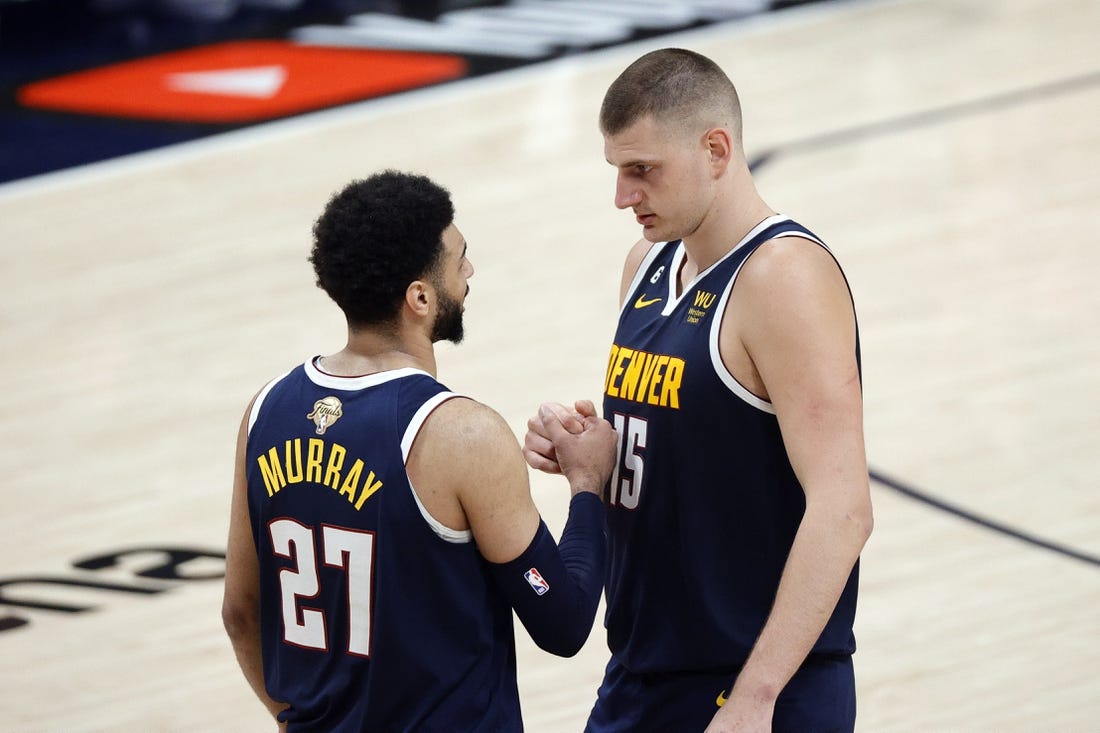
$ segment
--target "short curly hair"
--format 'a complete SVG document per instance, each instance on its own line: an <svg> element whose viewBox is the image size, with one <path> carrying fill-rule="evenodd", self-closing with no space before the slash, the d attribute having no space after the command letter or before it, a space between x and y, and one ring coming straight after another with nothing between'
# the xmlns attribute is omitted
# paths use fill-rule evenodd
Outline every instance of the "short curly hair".
<svg viewBox="0 0 1100 733"><path fill-rule="evenodd" d="M397 316L408 284L429 274L437 266L442 250L442 234L454 221L454 208L448 191L425 176L386 169L365 179L353 181L333 195L313 227L314 242L309 260L313 265L317 283L343 311L350 325L376 325L392 323Z"/></svg>

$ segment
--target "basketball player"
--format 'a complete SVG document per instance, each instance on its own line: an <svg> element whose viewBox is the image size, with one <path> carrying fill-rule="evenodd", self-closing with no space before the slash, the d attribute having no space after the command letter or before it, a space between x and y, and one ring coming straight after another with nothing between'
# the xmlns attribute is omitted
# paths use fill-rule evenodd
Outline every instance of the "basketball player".
<svg viewBox="0 0 1100 733"><path fill-rule="evenodd" d="M852 656L859 554L871 531L872 513L863 437L859 347L853 302L845 278L828 248L806 228L771 209L758 194L742 149L740 101L730 80L714 62L688 50L666 49L647 54L628 67L609 87L599 114L606 158L617 171L615 205L633 211L644 235L627 256L621 287L622 308L606 374L604 412L619 434L619 458L606 498L610 549L606 623L611 657L587 731L785 731L798 733L853 730L856 713ZM530 422L524 452L532 467L554 472L556 440L537 419Z"/></svg>
<svg viewBox="0 0 1100 733"><path fill-rule="evenodd" d="M242 670L257 695L287 731L521 731L512 617L513 608L538 646L562 657L577 653L590 632L605 572L604 509L599 495L613 467L615 432L605 420L543 410L544 428L557 443L557 459L573 494L560 545L556 545L533 503L520 447L505 421L489 407L452 393L435 379L434 342L463 338L463 303L473 271L448 192L425 177L387 171L349 185L333 197L315 225L311 259L319 284L343 310L348 324L348 344L336 354L311 359L266 385L248 406L239 433L228 546L223 619Z"/></svg>

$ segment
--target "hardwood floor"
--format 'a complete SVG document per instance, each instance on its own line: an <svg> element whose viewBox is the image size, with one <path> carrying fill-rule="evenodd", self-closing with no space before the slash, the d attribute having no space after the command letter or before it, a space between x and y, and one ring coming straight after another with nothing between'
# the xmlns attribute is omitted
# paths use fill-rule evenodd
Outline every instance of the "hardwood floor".
<svg viewBox="0 0 1100 733"><path fill-rule="evenodd" d="M597 397L614 320L621 260L637 233L631 217L612 207L613 171L604 161L594 116L607 83L644 49L678 44L710 55L727 69L743 96L747 145L764 198L823 237L841 258L857 300L863 340L868 455L876 475L916 492L916 498L875 481L876 529L863 557L857 664L860 731L1100 731L1100 367L1100 124L1100 3L1083 0L892 0L828 4L637 44L298 119L126 160L0 186L0 372L8 398L0 413L0 463L5 511L0 517L0 729L15 731L234 731L274 729L242 678L220 625L220 561L225 541L234 439L245 404L268 379L310 356L342 345L343 320L314 284L307 260L311 223L335 188L386 166L425 172L451 188L475 268L467 310L467 342L439 349L442 381L499 409L519 435L539 401ZM577 658L550 658L517 631L524 712L531 733L581 730L607 658L599 627ZM563 524L568 492L560 481L532 476L535 498L555 534Z"/></svg>

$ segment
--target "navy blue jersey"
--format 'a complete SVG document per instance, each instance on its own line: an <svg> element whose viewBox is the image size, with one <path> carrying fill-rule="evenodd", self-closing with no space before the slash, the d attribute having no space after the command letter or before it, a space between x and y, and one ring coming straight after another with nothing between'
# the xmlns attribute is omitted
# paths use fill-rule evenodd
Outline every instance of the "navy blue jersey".
<svg viewBox="0 0 1100 733"><path fill-rule="evenodd" d="M511 606L493 585L470 533L446 528L427 514L411 486L404 466L417 431L434 408L454 395L424 371L405 369L352 378L330 376L307 362L265 387L250 414L247 447L248 507L259 559L262 656L267 691L273 699L289 703L288 731L521 731Z"/></svg>
<svg viewBox="0 0 1100 733"><path fill-rule="evenodd" d="M701 273L677 296L678 274L685 255L681 241L654 245L640 266L624 302L610 357L605 385L604 414L619 432L620 460L608 487L609 558L606 625L611 652L629 671L636 673L738 668L745 661L766 620L805 507L805 496L787 457L773 406L739 384L724 366L718 352L719 325L741 265L759 245L775 237L797 236L821 243L804 228L783 216L772 216L759 224L728 254ZM826 653L852 653L858 568L853 571L835 611L813 651Z"/></svg>

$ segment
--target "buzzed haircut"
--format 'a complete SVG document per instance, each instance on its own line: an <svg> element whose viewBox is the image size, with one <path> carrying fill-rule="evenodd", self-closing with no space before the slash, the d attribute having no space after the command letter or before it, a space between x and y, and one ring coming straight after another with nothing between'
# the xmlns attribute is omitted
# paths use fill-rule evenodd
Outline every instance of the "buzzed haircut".
<svg viewBox="0 0 1100 733"><path fill-rule="evenodd" d="M443 250L442 237L444 230L454 222L454 208L448 191L425 176L386 169L363 180L355 180L333 195L313 228L314 241L310 259L319 285L344 312L349 324L357 326L393 323L397 315L409 284L432 273Z"/></svg>
<svg viewBox="0 0 1100 733"><path fill-rule="evenodd" d="M735 87L720 67L707 57L692 51L676 48L667 48L645 54L628 66L608 88L600 110L600 129L605 136L618 134L648 116L661 123L678 123L686 127L706 128L720 126L728 128L737 142L741 141L742 128L740 104Z"/></svg>

